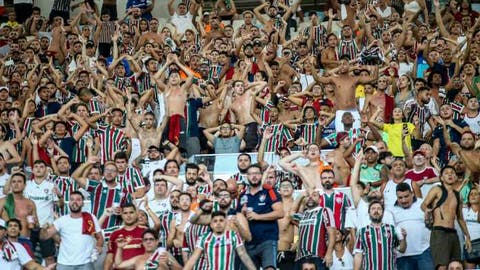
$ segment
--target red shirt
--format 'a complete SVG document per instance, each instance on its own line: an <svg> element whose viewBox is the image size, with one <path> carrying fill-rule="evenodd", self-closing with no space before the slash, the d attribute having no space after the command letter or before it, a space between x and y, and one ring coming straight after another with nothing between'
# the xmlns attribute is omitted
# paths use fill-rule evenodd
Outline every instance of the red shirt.
<svg viewBox="0 0 480 270"><path fill-rule="evenodd" d="M108 245L108 253L113 253L114 257L117 249L116 240L120 238L124 238L128 240L128 244L124 247L122 255L123 260L127 260L136 256L144 254L145 252L144 248L142 244L142 235L145 229L138 226L131 230L127 230L123 227L115 231L110 235L110 239Z"/></svg>
<svg viewBox="0 0 480 270"><path fill-rule="evenodd" d="M431 167L426 167L423 171L417 172L412 169L406 172L405 177L406 179L410 179L415 182L421 181L424 180L435 177L437 176L433 168Z"/></svg>

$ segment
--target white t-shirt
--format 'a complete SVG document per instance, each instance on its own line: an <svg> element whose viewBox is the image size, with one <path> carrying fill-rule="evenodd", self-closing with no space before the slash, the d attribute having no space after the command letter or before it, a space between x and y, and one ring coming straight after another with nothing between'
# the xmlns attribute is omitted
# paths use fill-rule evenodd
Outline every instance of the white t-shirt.
<svg viewBox="0 0 480 270"><path fill-rule="evenodd" d="M398 184L393 181L394 180L389 180L386 184L384 189L383 192L384 204L385 208L391 210L393 207L396 201L397 201L396 188ZM406 179L402 182L407 183L412 189L412 183L411 179Z"/></svg>
<svg viewBox="0 0 480 270"><path fill-rule="evenodd" d="M24 196L34 202L37 210L37 214L39 221L40 226L42 226L46 223L52 223L54 220L54 205L58 198L53 191L54 186L55 187L54 183L47 180L43 180L39 185L33 180L28 180L24 192Z"/></svg>
<svg viewBox="0 0 480 270"><path fill-rule="evenodd" d="M93 235L88 235L82 234L82 228L83 218L73 218L69 215L65 215L54 221L53 225L59 233L61 238L61 242L59 250L58 263L64 265L82 265L91 262L91 256L95 246L95 239ZM101 231L97 218L92 215L96 233Z"/></svg>
<svg viewBox="0 0 480 270"><path fill-rule="evenodd" d="M350 226L350 227L354 227L358 229L365 227L371 223L370 217L368 213L368 204L365 200L361 199L360 200L356 209L356 220L353 220L354 224L354 226ZM392 214L389 210L385 209L382 221L382 223L394 225L394 219Z"/></svg>
<svg viewBox="0 0 480 270"><path fill-rule="evenodd" d="M466 115L465 115L463 120L469 125L471 131L476 134L480 134L480 113L478 113L477 116L471 118Z"/></svg>
<svg viewBox="0 0 480 270"><path fill-rule="evenodd" d="M463 216L467 226L470 236L471 240L479 239L480 237L480 224L478 221L478 212L474 212L472 208L468 207L464 207L466 208L463 208Z"/></svg>
<svg viewBox="0 0 480 270"><path fill-rule="evenodd" d="M421 205L423 201L422 199L416 199L416 201L407 209L402 208L401 206L397 206L393 207L392 212L394 216L396 228L400 230L402 228L407 231L407 248L405 253L397 253L397 257L404 256L408 256L419 255L423 253L430 245L430 231L425 227L424 218L424 213L421 208Z"/></svg>
<svg viewBox="0 0 480 270"><path fill-rule="evenodd" d="M176 28L177 33L181 33L182 34L188 29L194 30L195 32L195 27L193 26L192 21L193 15L188 12L184 15L179 15L176 11L171 17L171 22Z"/></svg>
<svg viewBox="0 0 480 270"><path fill-rule="evenodd" d="M3 190L7 180L9 179L10 175L7 173L6 173L0 176L0 198L6 197L5 196L3 192Z"/></svg>
<svg viewBox="0 0 480 270"><path fill-rule="evenodd" d="M32 261L32 259L25 248L19 243L15 242L13 242L13 244L16 250L16 258L12 261L6 261L4 257L4 254L3 249L0 249L0 268L3 270L21 270L23 265L27 264L28 262Z"/></svg>

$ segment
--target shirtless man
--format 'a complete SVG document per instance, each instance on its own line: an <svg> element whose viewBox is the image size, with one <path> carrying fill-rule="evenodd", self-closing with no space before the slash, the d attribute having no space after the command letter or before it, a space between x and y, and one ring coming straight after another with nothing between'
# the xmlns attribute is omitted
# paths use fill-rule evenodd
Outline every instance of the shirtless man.
<svg viewBox="0 0 480 270"><path fill-rule="evenodd" d="M338 40L337 36L333 33L330 33L327 37L327 46L325 49L321 51L321 62L327 71L328 71L337 67L339 58L338 60L339 55L337 49L338 44Z"/></svg>
<svg viewBox="0 0 480 270"><path fill-rule="evenodd" d="M433 187L428 193L421 206L424 212L433 212L433 227L431 233L430 247L434 266L438 269L445 270L450 260L461 257L461 250L459 240L455 226L456 219L465 237L465 247L470 253L471 249L470 235L466 226L462 211L462 202L458 193L454 190L452 186L457 181L457 177L454 167L446 165L442 170L440 174L442 185ZM437 205L445 192L447 196L443 203Z"/></svg>
<svg viewBox="0 0 480 270"><path fill-rule="evenodd" d="M187 193L182 193L179 198L179 210L176 214L175 218L171 220L170 227L170 231L168 235L167 242L167 246L169 247L182 248L184 241L184 230L185 226L189 219L194 213L190 208L192 201L191 195ZM181 262L183 257L177 256L177 260Z"/></svg>
<svg viewBox="0 0 480 270"><path fill-rule="evenodd" d="M252 102L251 103L252 98L258 90L262 89L266 86L266 82L259 82L253 83L245 87L244 82L239 80L234 82L233 83L233 101L230 107L231 112L235 118L235 122L240 125L244 125L246 128L246 133L244 137L246 144L245 151L250 152L254 150L257 144L258 140L258 136L257 131L258 127L256 122L254 118L250 114Z"/></svg>
<svg viewBox="0 0 480 270"><path fill-rule="evenodd" d="M141 142L141 148L143 153L148 150L150 146L154 146L159 147L161 142L161 136L158 135L163 133L162 132L164 126L162 125L156 128L155 127L155 115L151 112L146 112L143 119L144 127L138 131L139 138Z"/></svg>
<svg viewBox="0 0 480 270"><path fill-rule="evenodd" d="M280 167L289 172L291 172L300 177L306 189L316 189L323 190L320 178L320 171L325 166L325 162L321 161L320 151L320 147L316 144L311 144L306 146L305 150L301 153L293 154L281 159L278 163ZM308 164L304 166L292 162L301 157L309 160Z"/></svg>
<svg viewBox="0 0 480 270"><path fill-rule="evenodd" d="M338 132L338 127L341 127L341 116L346 112L351 112L355 117L354 127L359 128L361 123L360 119L360 115L357 108L355 96L356 88L357 84L367 83L377 79L378 67L373 68L368 65L366 69L370 72L370 76L351 76L350 74L348 58L342 57L339 62L339 67L337 73L337 75L328 77L320 77L317 72L313 72L313 76L316 81L323 84L333 83L335 85L336 109L337 107L335 125Z"/></svg>
<svg viewBox="0 0 480 270"><path fill-rule="evenodd" d="M394 99L390 96L385 93L387 89L389 84L389 78L383 75L379 77L377 83L377 87L375 93L371 97L366 99L365 104L363 110L367 114L368 118L366 119L370 119L377 109L378 108L383 108L384 113L383 118L384 123L390 123L392 115L393 110L395 105Z"/></svg>
<svg viewBox="0 0 480 270"><path fill-rule="evenodd" d="M163 43L163 38L158 32L159 23L158 19L154 18L152 18L149 22L149 31L146 33L142 33L139 40L137 44L136 50L138 51L144 44L148 42L152 43L155 42L161 44Z"/></svg>
<svg viewBox="0 0 480 270"><path fill-rule="evenodd" d="M450 133L446 127L451 120L447 120L447 122L441 120L441 124L445 127L443 127L443 132L446 144L455 155L461 158L467 169L471 173L472 180L477 181L480 176L480 163L478 162L480 159L480 151L475 146L475 135L470 131L466 131L461 135L460 144L451 141Z"/></svg>
<svg viewBox="0 0 480 270"><path fill-rule="evenodd" d="M276 29L278 31L279 25L278 20L278 11L277 7L271 5L270 1L266 1L261 5L257 6L254 10L254 13L258 21L264 26L262 29L268 33L270 33ZM300 1L298 0L292 5L291 8L285 5L279 1L277 1L278 7L282 8L285 12L280 20L287 21L291 14L293 10L297 10L298 5ZM263 9L267 9L267 14L269 18L268 21L265 17L264 18L260 12Z"/></svg>
<svg viewBox="0 0 480 270"><path fill-rule="evenodd" d="M179 145L185 149L186 141L186 134L181 132L175 132L175 130L185 130L186 126L186 121L184 111L186 104L189 90L192 85L193 77L193 73L180 62L175 54L170 54L167 58L167 62L164 66L170 66L170 64L174 63L182 70L186 73L188 77L185 81L183 85L180 85L181 81L181 78L178 70L170 70L168 81L165 89L166 114L169 119L167 128L164 131L164 135L170 141L176 145ZM154 77L159 77L166 70L162 68ZM169 129L174 126L178 128Z"/></svg>
<svg viewBox="0 0 480 270"><path fill-rule="evenodd" d="M352 145L352 140L349 136L347 132L338 132L336 138L337 144L337 148L333 151L328 154L332 155L333 160L332 164L335 175L335 183L342 185L347 185L347 180L350 174L351 168L349 164L345 159L344 154Z"/></svg>
<svg viewBox="0 0 480 270"><path fill-rule="evenodd" d="M14 217L20 220L22 225L21 235L25 237L30 237L30 232L38 223L37 213L35 203L31 200L24 197L23 193L25 189L26 185L26 176L21 173L14 173L11 177L9 183L12 192L6 197L0 199L0 217L4 220L8 220ZM14 199L12 202L10 198Z"/></svg>
<svg viewBox="0 0 480 270"><path fill-rule="evenodd" d="M21 160L20 156L14 145L11 141L5 141L7 135L7 131L5 127L2 125L0 125L0 153L6 164L11 165L9 164L14 164L20 162Z"/></svg>
<svg viewBox="0 0 480 270"><path fill-rule="evenodd" d="M277 265L280 270L289 269L294 269L295 252L294 237L294 233L295 227L293 223L290 215L284 215L284 217L278 220L279 234L278 247L277 247L279 255L281 256L277 256ZM294 202L293 197L293 190L294 190L292 182L289 180L283 180L280 184L280 193L282 200L283 205L284 213L290 213Z"/></svg>

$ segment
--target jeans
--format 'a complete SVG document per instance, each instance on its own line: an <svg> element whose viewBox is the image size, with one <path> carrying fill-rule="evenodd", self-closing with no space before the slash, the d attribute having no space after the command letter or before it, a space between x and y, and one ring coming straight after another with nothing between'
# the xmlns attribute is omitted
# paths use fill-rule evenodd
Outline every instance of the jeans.
<svg viewBox="0 0 480 270"><path fill-rule="evenodd" d="M267 240L259 244L247 245L245 246L248 254L252 260L258 270L262 267L264 269L270 267L276 269L277 265L276 266L277 244L277 240ZM242 269L247 269L242 263Z"/></svg>
<svg viewBox="0 0 480 270"><path fill-rule="evenodd" d="M407 256L401 257L396 260L398 270L433 270L434 268L433 261L431 255L430 248L428 248L421 254L417 255Z"/></svg>
<svg viewBox="0 0 480 270"><path fill-rule="evenodd" d="M88 264L78 265L66 265L58 264L56 267L57 270L94 270L93 264L91 263L86 263Z"/></svg>

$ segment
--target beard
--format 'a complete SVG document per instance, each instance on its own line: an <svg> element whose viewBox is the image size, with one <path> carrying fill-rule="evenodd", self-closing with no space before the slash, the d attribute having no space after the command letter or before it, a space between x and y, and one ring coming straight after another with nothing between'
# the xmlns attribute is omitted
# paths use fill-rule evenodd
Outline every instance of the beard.
<svg viewBox="0 0 480 270"><path fill-rule="evenodd" d="M306 207L310 209L315 208L318 204L318 203L312 200L308 200L305 205Z"/></svg>
<svg viewBox="0 0 480 270"><path fill-rule="evenodd" d="M258 183L253 183L249 181L248 181L250 186L255 188L260 186L261 185L261 181L257 182Z"/></svg>
<svg viewBox="0 0 480 270"><path fill-rule="evenodd" d="M243 169L239 167L238 168L239 172L242 174L246 174L248 169L248 167L244 169Z"/></svg>
<svg viewBox="0 0 480 270"><path fill-rule="evenodd" d="M371 216L370 217L371 221L374 223L381 223L382 219L382 217L377 217L379 218Z"/></svg>
<svg viewBox="0 0 480 270"><path fill-rule="evenodd" d="M327 190L331 190L333 188L333 184L330 182L328 182L324 184L323 187Z"/></svg>
<svg viewBox="0 0 480 270"><path fill-rule="evenodd" d="M81 206L75 205L69 205L69 208L72 213L77 213L81 212L82 208Z"/></svg>

